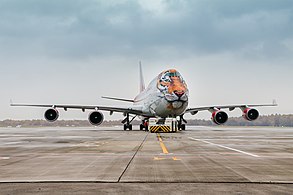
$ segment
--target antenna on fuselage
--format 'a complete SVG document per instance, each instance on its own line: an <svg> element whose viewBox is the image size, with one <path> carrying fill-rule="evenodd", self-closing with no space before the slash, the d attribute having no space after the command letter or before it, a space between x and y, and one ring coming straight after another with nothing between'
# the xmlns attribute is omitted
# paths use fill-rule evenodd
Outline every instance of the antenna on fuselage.
<svg viewBox="0 0 293 195"><path fill-rule="evenodd" d="M145 89L145 85L143 76L142 65L140 60L139 62L140 76L140 92L144 91Z"/></svg>

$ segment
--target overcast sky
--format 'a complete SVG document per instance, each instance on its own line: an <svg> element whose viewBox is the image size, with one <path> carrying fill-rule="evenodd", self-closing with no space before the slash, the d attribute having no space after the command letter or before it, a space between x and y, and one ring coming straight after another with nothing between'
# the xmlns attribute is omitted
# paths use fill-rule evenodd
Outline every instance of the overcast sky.
<svg viewBox="0 0 293 195"><path fill-rule="evenodd" d="M241 103L269 103L276 98L279 104L278 108L260 108L261 114L281 113L282 114L293 113L293 0L287 0L159 0L52 0L48 1L34 0L0 0L0 85L1 89L0 102L0 119L34 119L43 118L44 108L9 108L10 98L16 103L27 103L120 105L122 103L99 99L103 95L127 98L133 98L139 91L138 60L142 60L146 83L165 69L176 68L184 76L190 91L190 107ZM78 111L61 112L61 119L86 119L88 114ZM122 118L121 114L110 116L106 115L107 120ZM209 113L202 113L195 117L209 119ZM241 111L234 111L228 115L235 116L240 115Z"/></svg>

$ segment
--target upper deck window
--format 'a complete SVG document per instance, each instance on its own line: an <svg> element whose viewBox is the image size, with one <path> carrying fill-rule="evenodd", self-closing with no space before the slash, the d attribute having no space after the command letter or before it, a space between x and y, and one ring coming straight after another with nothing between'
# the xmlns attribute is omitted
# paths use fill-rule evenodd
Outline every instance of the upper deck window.
<svg viewBox="0 0 293 195"><path fill-rule="evenodd" d="M183 79L180 73L178 72L170 72L168 73L164 76L169 77L178 77L182 82L183 80Z"/></svg>
<svg viewBox="0 0 293 195"><path fill-rule="evenodd" d="M184 83L183 77L181 75L178 71L174 71L170 70L168 71L167 71L161 76L160 81L168 82L172 82L174 80L171 78L179 78L180 81Z"/></svg>

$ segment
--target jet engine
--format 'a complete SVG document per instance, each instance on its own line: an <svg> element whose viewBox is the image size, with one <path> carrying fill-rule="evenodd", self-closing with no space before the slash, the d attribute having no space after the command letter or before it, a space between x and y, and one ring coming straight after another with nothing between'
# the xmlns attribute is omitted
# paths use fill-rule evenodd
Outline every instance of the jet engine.
<svg viewBox="0 0 293 195"><path fill-rule="evenodd" d="M53 122L57 120L59 116L59 114L58 110L54 109L55 108L51 108L47 110L44 115L45 119L50 122Z"/></svg>
<svg viewBox="0 0 293 195"><path fill-rule="evenodd" d="M95 111L90 113L88 118L89 122L93 125L99 125L103 122L104 118L104 116L101 112Z"/></svg>
<svg viewBox="0 0 293 195"><path fill-rule="evenodd" d="M255 109L249 108L247 108L243 110L243 116L246 120L251 121L252 121L256 120L259 116L259 112Z"/></svg>
<svg viewBox="0 0 293 195"><path fill-rule="evenodd" d="M212 113L212 120L215 124L220 125L226 123L228 119L228 116L226 112L219 110L215 111Z"/></svg>

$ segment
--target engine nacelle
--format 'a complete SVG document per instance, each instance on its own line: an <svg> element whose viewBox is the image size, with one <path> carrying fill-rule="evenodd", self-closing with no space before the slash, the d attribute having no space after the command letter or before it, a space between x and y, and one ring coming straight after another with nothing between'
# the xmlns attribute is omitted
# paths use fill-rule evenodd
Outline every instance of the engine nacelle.
<svg viewBox="0 0 293 195"><path fill-rule="evenodd" d="M99 125L103 122L104 118L104 116L101 112L95 111L90 113L88 118L89 122L93 125Z"/></svg>
<svg viewBox="0 0 293 195"><path fill-rule="evenodd" d="M226 123L228 119L228 116L226 112L219 110L215 111L212 113L212 120L215 124L220 125Z"/></svg>
<svg viewBox="0 0 293 195"><path fill-rule="evenodd" d="M47 110L44 115L45 119L50 122L53 122L57 120L59 116L59 114L58 110L54 109L55 108L51 108Z"/></svg>
<svg viewBox="0 0 293 195"><path fill-rule="evenodd" d="M251 121L252 121L256 120L259 116L259 112L255 109L249 108L245 108L247 109L243 110L243 116L246 120Z"/></svg>

